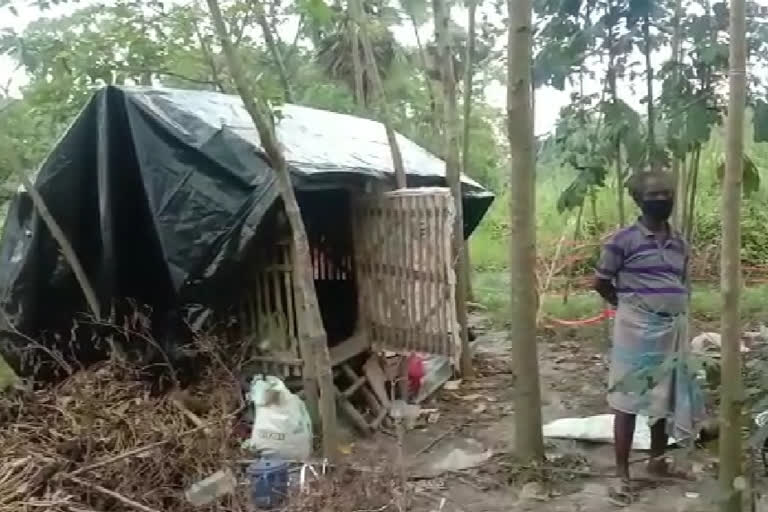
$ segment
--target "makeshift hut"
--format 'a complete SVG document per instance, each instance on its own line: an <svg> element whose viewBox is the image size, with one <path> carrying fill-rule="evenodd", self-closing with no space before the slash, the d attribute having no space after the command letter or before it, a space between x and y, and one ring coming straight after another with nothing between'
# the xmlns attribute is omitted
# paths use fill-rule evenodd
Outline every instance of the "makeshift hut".
<svg viewBox="0 0 768 512"><path fill-rule="evenodd" d="M35 178L36 186L81 260L104 311L112 311L119 322L121 299L147 306L153 332L169 352L181 342L178 325L197 328L206 322L223 325L230 336L252 339L261 350L264 370L286 376L301 373L301 357L297 341L299 327L293 295L290 233L277 192L274 175L260 145L258 135L239 98L213 92L141 88L108 87L96 93L48 156ZM395 351L422 351L457 356L451 242L453 206L445 185L445 163L408 139L398 135L410 189L395 191L390 152L382 125L366 119L293 105L283 105L275 117L277 135L288 161L312 249L314 272L322 315L336 361L349 359L350 341ZM0 307L5 330L24 334L3 336L2 351L20 373L30 373L18 356L31 338L64 346L76 315L88 310L74 276L27 194L20 191L10 207L0 245ZM464 236L468 237L486 211L494 196L466 176L463 180Z"/></svg>

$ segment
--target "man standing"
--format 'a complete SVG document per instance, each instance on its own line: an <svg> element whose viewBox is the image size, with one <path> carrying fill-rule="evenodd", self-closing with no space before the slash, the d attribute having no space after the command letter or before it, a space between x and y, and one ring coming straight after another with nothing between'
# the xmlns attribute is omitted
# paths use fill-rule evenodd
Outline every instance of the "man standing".
<svg viewBox="0 0 768 512"><path fill-rule="evenodd" d="M603 247L596 275L595 290L609 303L617 307L611 355L608 401L615 414L614 427L616 463L620 485L614 490L613 498L624 503L631 501L631 489L629 483L629 459L637 415L647 416L651 424L651 459L648 464L648 472L661 476L683 476L671 468L664 456L670 434L677 440L695 437L696 425L703 417L703 402L701 393L687 365L689 347L687 310L689 301L688 264L689 254L687 242L667 223L673 208L673 185L670 173L659 171L634 174L629 184L630 193L643 213L636 223L615 233Z"/></svg>

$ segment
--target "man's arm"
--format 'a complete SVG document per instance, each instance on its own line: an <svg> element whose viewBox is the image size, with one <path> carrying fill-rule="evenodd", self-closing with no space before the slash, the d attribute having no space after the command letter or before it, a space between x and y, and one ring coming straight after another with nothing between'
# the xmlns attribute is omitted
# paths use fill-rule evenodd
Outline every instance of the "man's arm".
<svg viewBox="0 0 768 512"><path fill-rule="evenodd" d="M617 243L617 237L614 235L601 249L600 258L597 265L593 288L606 302L615 308L618 306L618 297L615 285L615 280L619 271L623 264L624 254L623 246Z"/></svg>
<svg viewBox="0 0 768 512"><path fill-rule="evenodd" d="M593 288L605 301L615 308L618 304L618 298L615 286L612 281L608 279L604 279L600 277L596 277L594 283Z"/></svg>

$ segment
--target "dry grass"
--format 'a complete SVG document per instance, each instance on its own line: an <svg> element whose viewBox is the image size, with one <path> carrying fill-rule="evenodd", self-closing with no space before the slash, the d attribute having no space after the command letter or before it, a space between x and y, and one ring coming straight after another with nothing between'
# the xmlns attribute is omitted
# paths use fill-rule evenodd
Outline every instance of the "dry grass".
<svg viewBox="0 0 768 512"><path fill-rule="evenodd" d="M183 494L190 485L228 466L241 478L245 468L234 461L253 457L240 449L243 423L239 421L245 406L241 381L251 355L246 342L239 347L228 346L212 336L203 336L184 349L206 364L188 388L160 394L156 366L146 371L115 359L75 372L57 385L33 390L19 385L0 396L0 512L46 511L51 512L117 511L170 512L191 510ZM301 494L294 488L285 507L286 512L392 510L399 494L394 471L361 472L347 468L338 468L313 483ZM198 510L237 512L252 510L245 486L239 486L236 492ZM181 370L169 368L173 383ZM136 331L121 328L127 340ZM79 364L61 366L68 373ZM140 335L147 343L154 344L145 333Z"/></svg>
<svg viewBox="0 0 768 512"><path fill-rule="evenodd" d="M0 466L0 510L16 511L44 509L54 511L93 509L102 511L125 510L126 505L114 497L96 491L82 482L103 487L151 509L165 511L186 510L190 507L183 501L183 490L196 481L220 469L225 461L235 459L240 448L232 433L236 412L240 407L241 388L227 375L207 374L200 383L186 392L187 402L197 410L193 413L210 426L201 429L169 396L151 396L149 384L140 371L110 362L77 373L56 387L35 391L20 392L0 397L0 452L3 456ZM218 510L241 510L234 500L230 505ZM148 446L131 457L120 456Z"/></svg>

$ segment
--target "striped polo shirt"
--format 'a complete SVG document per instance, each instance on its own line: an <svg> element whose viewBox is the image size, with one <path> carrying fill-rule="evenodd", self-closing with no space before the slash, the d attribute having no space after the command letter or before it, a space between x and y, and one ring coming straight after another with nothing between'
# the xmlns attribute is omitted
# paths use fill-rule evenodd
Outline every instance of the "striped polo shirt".
<svg viewBox="0 0 768 512"><path fill-rule="evenodd" d="M598 278L612 280L616 288L620 303L625 301L655 312L673 314L682 313L687 309L688 301L687 271L689 252L688 245L678 232L670 228L668 238L664 241L657 240L654 234L638 220L636 223L615 233L603 246L596 274Z"/></svg>

